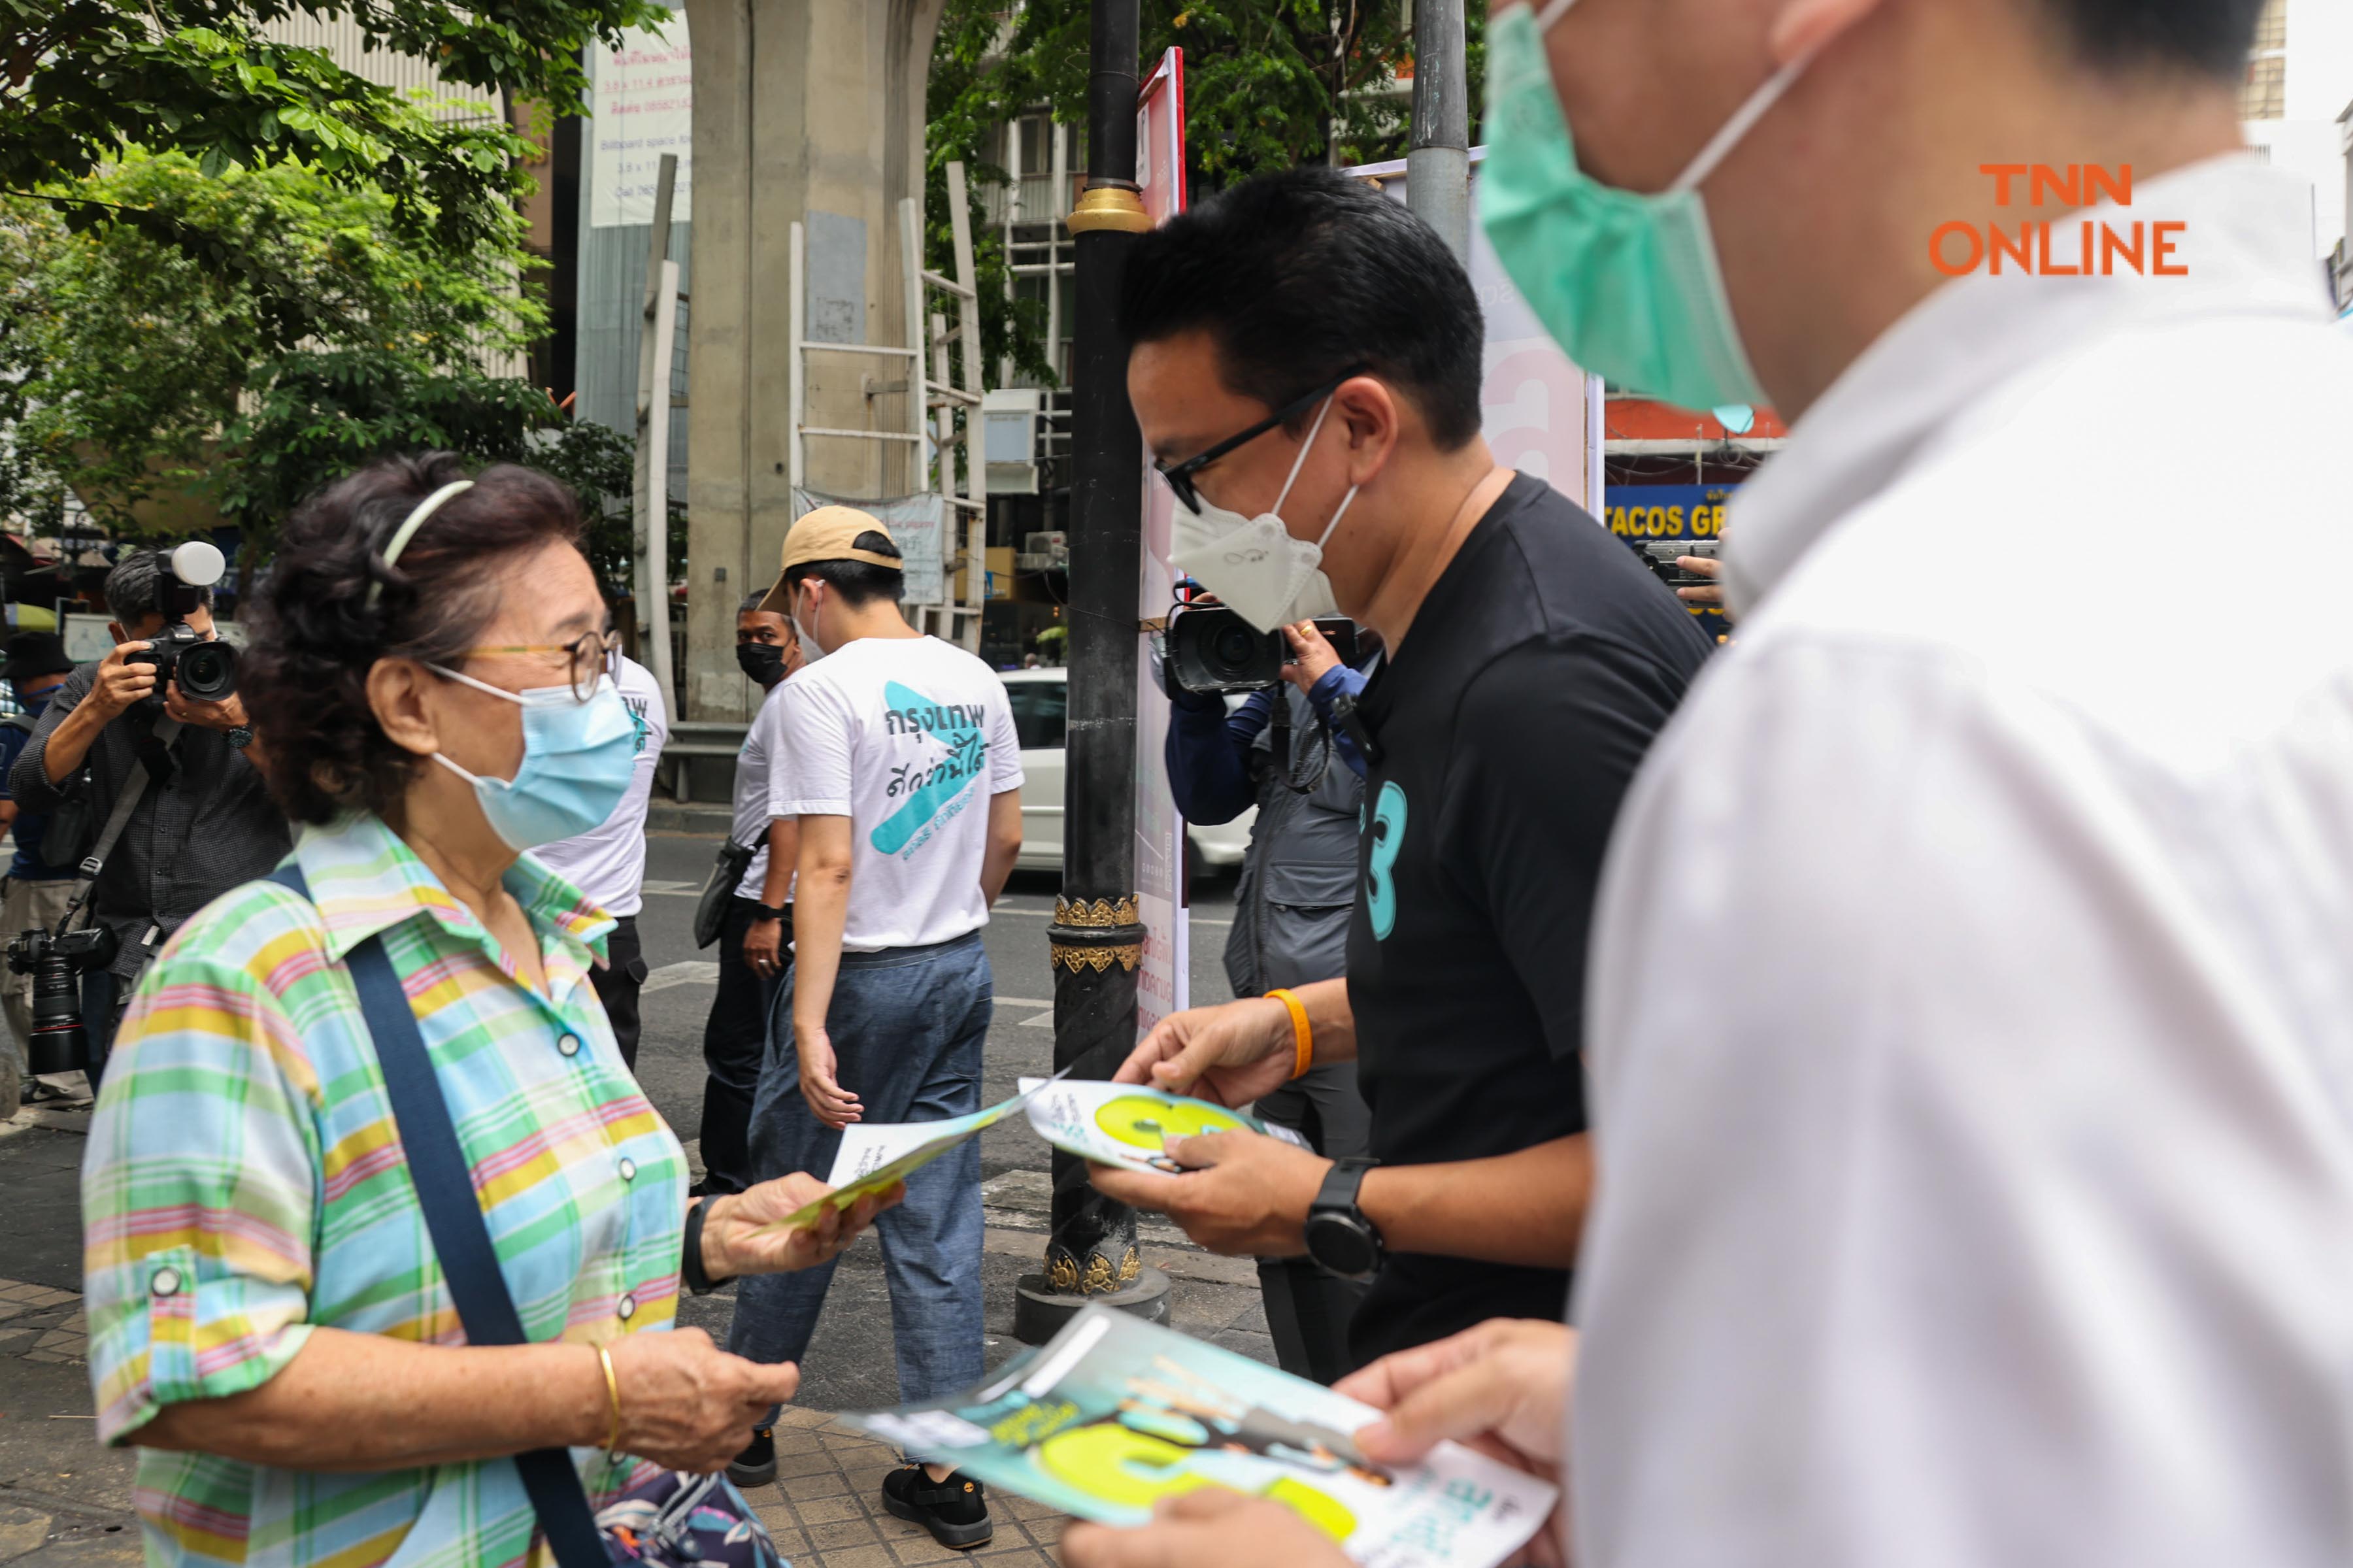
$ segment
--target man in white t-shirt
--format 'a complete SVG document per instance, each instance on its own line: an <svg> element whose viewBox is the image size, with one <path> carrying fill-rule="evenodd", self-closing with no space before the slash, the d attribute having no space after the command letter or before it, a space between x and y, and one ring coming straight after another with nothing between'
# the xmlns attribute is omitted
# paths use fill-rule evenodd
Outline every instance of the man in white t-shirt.
<svg viewBox="0 0 2353 1568"><path fill-rule="evenodd" d="M653 673L637 662L617 653L610 679L615 682L637 725L638 747L630 785L607 821L588 832L533 850L534 857L615 918L617 924L607 939L607 963L591 971L591 981L607 1012L624 1060L633 1072L640 1033L639 992L647 974L635 918L642 907L642 886L647 852L646 826L654 778L669 731L666 700Z"/></svg>
<svg viewBox="0 0 2353 1568"><path fill-rule="evenodd" d="M904 587L898 548L872 516L838 505L808 513L786 535L779 580L761 606L789 614L809 662L779 689L782 754L772 768L771 813L797 820L794 962L778 991L751 1130L752 1177L829 1169L848 1122L925 1122L976 1111L993 984L979 932L1020 848L1018 747L1002 680L973 655L909 627L897 605ZM968 1386L983 1374L978 1144L970 1143L909 1177L904 1203L877 1221L890 1288L902 1399L924 1402ZM829 1266L741 1284L729 1348L762 1363L798 1360L817 1322L832 1270ZM943 1467L909 1465L885 1479L884 1506L953 1548L978 1546L991 1536L981 1485ZM765 1424L730 1470L741 1485L774 1479L774 1441Z"/></svg>

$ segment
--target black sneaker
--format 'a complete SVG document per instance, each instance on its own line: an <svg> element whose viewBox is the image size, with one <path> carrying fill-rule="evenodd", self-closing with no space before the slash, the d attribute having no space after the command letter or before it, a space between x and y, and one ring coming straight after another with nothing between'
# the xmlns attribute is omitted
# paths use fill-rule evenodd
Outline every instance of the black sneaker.
<svg viewBox="0 0 2353 1568"><path fill-rule="evenodd" d="M886 1474L881 1493L886 1509L893 1516L923 1526L941 1545L955 1549L970 1549L987 1544L993 1537L993 1524L987 1507L985 1485L955 1470L944 1481L934 1482L920 1464L911 1464Z"/></svg>
<svg viewBox="0 0 2353 1568"><path fill-rule="evenodd" d="M727 1465L727 1478L741 1489L775 1483L778 1473L773 1428L764 1426L754 1427L752 1442Z"/></svg>

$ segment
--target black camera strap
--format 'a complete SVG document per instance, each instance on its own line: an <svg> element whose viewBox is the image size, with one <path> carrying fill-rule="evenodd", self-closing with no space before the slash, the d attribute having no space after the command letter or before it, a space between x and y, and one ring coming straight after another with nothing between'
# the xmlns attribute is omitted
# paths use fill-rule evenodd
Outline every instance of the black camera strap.
<svg viewBox="0 0 2353 1568"><path fill-rule="evenodd" d="M151 773L143 761L135 763L95 844L79 866L77 886L60 931L87 923L86 908L102 868L148 786ZM167 717L157 723L150 732L150 742L158 748L167 747L182 730L181 721Z"/></svg>

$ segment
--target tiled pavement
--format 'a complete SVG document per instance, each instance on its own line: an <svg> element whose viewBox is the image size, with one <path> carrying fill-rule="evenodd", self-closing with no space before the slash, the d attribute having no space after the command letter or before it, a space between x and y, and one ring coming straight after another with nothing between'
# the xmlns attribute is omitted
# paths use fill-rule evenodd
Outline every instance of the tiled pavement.
<svg viewBox="0 0 2353 1568"><path fill-rule="evenodd" d="M996 1531L992 1542L967 1553L941 1546L922 1528L888 1515L880 1503L881 1480L897 1462L889 1446L836 1428L829 1414L787 1409L776 1433L780 1478L775 1486L754 1489L747 1494L795 1568L885 1568L941 1563L970 1556L1006 1565L1050 1565L1065 1518L1025 1499L994 1492L989 1499Z"/></svg>
<svg viewBox="0 0 2353 1568"><path fill-rule="evenodd" d="M86 1324L77 1292L0 1279L0 1356L16 1356L37 1363L80 1364L86 1360Z"/></svg>

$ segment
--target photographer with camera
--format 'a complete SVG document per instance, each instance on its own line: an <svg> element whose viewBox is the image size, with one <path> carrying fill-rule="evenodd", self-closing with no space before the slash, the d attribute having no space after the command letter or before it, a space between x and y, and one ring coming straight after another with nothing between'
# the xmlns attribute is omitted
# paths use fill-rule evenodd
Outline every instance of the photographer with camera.
<svg viewBox="0 0 2353 1568"><path fill-rule="evenodd" d="M94 830L86 841L47 847L56 861L101 859L94 884L77 888L87 919L56 948L79 973L88 1071L96 1089L116 1024L142 967L183 921L212 899L269 870L291 846L286 820L268 796L257 742L236 689L236 652L218 641L211 615L211 586L225 567L217 548L194 541L170 552L139 551L119 560L104 584L117 646L102 661L78 668L58 689L9 774L9 789L21 811L52 814L51 835L62 831L58 813L70 804Z"/></svg>
<svg viewBox="0 0 2353 1568"><path fill-rule="evenodd" d="M1377 636L1343 623L1328 623L1351 644L1348 662L1312 619L1281 628L1281 679L1257 688L1229 716L1223 690L1187 686L1202 673L1187 646L1204 635L1194 628L1214 616L1250 631L1230 611L1187 607L1174 617L1171 633L1180 650L1167 666L1171 715L1164 752L1176 805L1187 822L1229 823L1255 805L1257 813L1235 890L1236 917L1224 951L1224 968L1236 996L1250 997L1343 975L1364 795L1362 759L1332 716L1336 699L1359 696L1380 654ZM1277 1360L1288 1371L1328 1384L1349 1370L1346 1329L1364 1289L1301 1258L1264 1258L1257 1265ZM1352 1062L1319 1065L1256 1103L1259 1117L1299 1131L1316 1153L1332 1160L1362 1158L1368 1153L1369 1117Z"/></svg>

